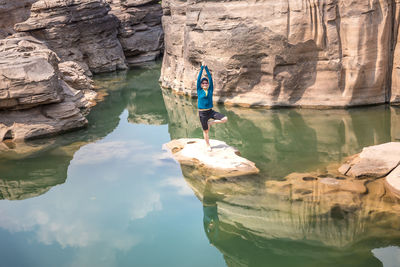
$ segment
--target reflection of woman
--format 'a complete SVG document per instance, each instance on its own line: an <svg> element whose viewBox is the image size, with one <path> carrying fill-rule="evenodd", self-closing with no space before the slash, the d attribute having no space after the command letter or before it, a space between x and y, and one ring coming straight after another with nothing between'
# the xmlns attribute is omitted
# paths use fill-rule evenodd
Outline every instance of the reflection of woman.
<svg viewBox="0 0 400 267"><path fill-rule="evenodd" d="M212 111L213 103L213 81L210 73L207 66L202 65L198 76L197 83L198 106L199 112L200 121L202 126L203 131L203 135L205 140L208 152L212 150L209 142L209 128L212 124L217 123L223 123L227 122L227 117L224 115L213 110ZM208 78L202 78L202 73L205 68ZM209 121L209 119L213 119L213 121Z"/></svg>
<svg viewBox="0 0 400 267"><path fill-rule="evenodd" d="M208 238L210 243L213 244L217 241L218 237L219 229L219 224L218 209L216 201L217 201L217 195L213 194L210 189L211 187L211 183L207 181L206 185L205 190L203 194L203 223L205 232Z"/></svg>

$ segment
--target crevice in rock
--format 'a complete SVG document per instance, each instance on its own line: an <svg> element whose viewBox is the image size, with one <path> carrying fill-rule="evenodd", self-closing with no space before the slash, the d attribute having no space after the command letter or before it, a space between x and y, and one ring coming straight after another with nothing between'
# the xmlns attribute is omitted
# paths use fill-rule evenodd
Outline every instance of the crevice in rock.
<svg viewBox="0 0 400 267"><path fill-rule="evenodd" d="M9 140L13 140L14 138L14 134L12 130L10 128L10 131L9 129L3 137L3 140L1 141Z"/></svg>

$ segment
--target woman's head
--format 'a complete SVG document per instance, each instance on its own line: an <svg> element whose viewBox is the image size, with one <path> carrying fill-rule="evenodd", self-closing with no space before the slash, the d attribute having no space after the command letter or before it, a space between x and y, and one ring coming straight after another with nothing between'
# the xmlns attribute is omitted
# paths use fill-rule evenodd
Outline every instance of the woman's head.
<svg viewBox="0 0 400 267"><path fill-rule="evenodd" d="M201 81L201 88L203 89L207 89L209 86L209 82L207 78L202 78Z"/></svg>

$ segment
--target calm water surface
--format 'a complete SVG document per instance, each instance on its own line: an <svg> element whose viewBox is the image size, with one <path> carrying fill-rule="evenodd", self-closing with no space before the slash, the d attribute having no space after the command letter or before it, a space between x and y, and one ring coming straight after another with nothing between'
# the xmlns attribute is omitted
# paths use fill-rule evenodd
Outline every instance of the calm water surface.
<svg viewBox="0 0 400 267"><path fill-rule="evenodd" d="M304 188L287 190L288 184L297 177L327 175L348 156L360 152L362 147L400 139L400 110L384 106L347 110L300 110L296 109L270 110L216 107L229 118L228 124L215 126L210 135L238 148L244 156L255 162L262 172L258 176L208 183L195 170L180 166L162 150L162 144L176 138L202 136L196 112L196 102L160 89L158 82L161 66L156 65L138 70L96 77L98 85L107 89L109 95L93 109L88 118L88 128L57 137L0 149L0 266L272 266L400 266L400 205L387 194L379 182L370 183L366 192L328 192L317 184L305 193Z"/></svg>

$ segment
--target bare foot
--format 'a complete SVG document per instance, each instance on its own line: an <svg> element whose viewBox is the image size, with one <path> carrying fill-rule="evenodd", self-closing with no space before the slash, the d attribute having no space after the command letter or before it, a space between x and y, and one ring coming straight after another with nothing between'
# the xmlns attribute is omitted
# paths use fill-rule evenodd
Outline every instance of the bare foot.
<svg viewBox="0 0 400 267"><path fill-rule="evenodd" d="M212 150L211 146L207 146L207 149L206 147L207 152L211 152Z"/></svg>

